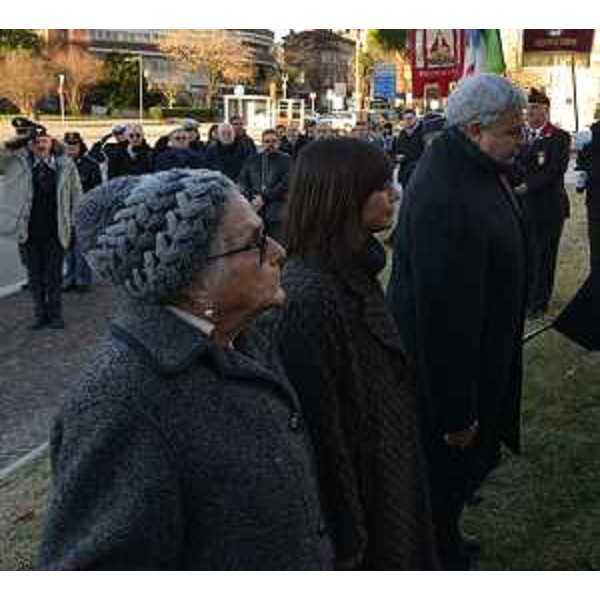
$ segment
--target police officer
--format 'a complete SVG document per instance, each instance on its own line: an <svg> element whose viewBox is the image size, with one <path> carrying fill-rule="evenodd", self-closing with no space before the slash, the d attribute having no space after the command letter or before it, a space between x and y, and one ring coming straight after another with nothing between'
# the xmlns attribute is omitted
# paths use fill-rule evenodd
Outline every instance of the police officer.
<svg viewBox="0 0 600 600"><path fill-rule="evenodd" d="M570 215L569 202L564 183L564 176L568 166L570 154L570 137L568 133L549 122L550 101L543 92L533 89L528 97L526 143L519 158L517 168L522 182L514 190L523 200L529 236L529 275L528 316L533 319L543 317L547 311L553 289L559 244L565 220Z"/></svg>

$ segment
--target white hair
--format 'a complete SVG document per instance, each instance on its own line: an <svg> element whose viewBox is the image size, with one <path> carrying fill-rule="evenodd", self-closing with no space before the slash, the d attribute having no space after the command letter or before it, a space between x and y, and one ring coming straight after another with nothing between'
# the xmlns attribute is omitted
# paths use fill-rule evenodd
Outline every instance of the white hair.
<svg viewBox="0 0 600 600"><path fill-rule="evenodd" d="M485 126L489 126L496 122L506 113L514 113L523 111L527 105L527 99L524 92L504 77L491 74L482 74L463 79L456 90L449 97L446 111L447 125L463 127L473 122L478 122Z"/></svg>

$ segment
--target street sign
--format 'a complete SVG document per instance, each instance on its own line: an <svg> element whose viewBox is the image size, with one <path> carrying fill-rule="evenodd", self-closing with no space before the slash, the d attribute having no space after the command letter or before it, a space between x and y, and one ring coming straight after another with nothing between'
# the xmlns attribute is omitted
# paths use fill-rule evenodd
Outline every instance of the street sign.
<svg viewBox="0 0 600 600"><path fill-rule="evenodd" d="M374 77L374 88L373 93L375 97L390 99L394 99L396 95L396 64L392 62L379 62L375 64Z"/></svg>

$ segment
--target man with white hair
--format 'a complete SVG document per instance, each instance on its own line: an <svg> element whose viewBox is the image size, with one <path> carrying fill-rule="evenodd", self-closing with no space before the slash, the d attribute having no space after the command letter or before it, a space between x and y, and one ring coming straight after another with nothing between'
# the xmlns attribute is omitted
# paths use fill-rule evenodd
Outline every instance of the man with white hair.
<svg viewBox="0 0 600 600"><path fill-rule="evenodd" d="M424 153L409 182L401 211L395 244L393 270L387 293L387 301L417 372L421 437L428 459L432 505L440 558L446 569L468 569L480 548L478 542L465 540L458 525L465 503L499 461L501 441L514 452L519 452L519 428L521 373L521 341L526 301L526 245L521 208L506 177L523 137L522 113L527 101L522 92L501 76L484 74L464 80L448 100L446 128Z"/></svg>
<svg viewBox="0 0 600 600"><path fill-rule="evenodd" d="M221 172L237 183L238 178L247 155L242 145L236 143L235 131L231 124L227 123L221 123L218 127L217 132L218 140L216 144L209 148L206 157L208 168Z"/></svg>

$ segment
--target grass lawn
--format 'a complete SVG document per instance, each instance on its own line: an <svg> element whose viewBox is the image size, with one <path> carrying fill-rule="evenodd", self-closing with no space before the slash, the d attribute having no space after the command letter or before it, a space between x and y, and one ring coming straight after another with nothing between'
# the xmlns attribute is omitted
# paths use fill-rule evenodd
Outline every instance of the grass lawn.
<svg viewBox="0 0 600 600"><path fill-rule="evenodd" d="M481 569L543 570L548 569L600 569L600 385L600 353L588 353L551 330L527 345L523 421L523 454L519 457L508 456L482 490L485 501L481 506L469 509L465 519L465 528L485 543L485 555L481 563ZM0 570L31 568L37 549L47 495L49 471L46 457L0 484ZM573 216L566 227L562 245L556 292L551 310L555 314L569 300L587 275L587 248L584 211L581 198L573 195Z"/></svg>

